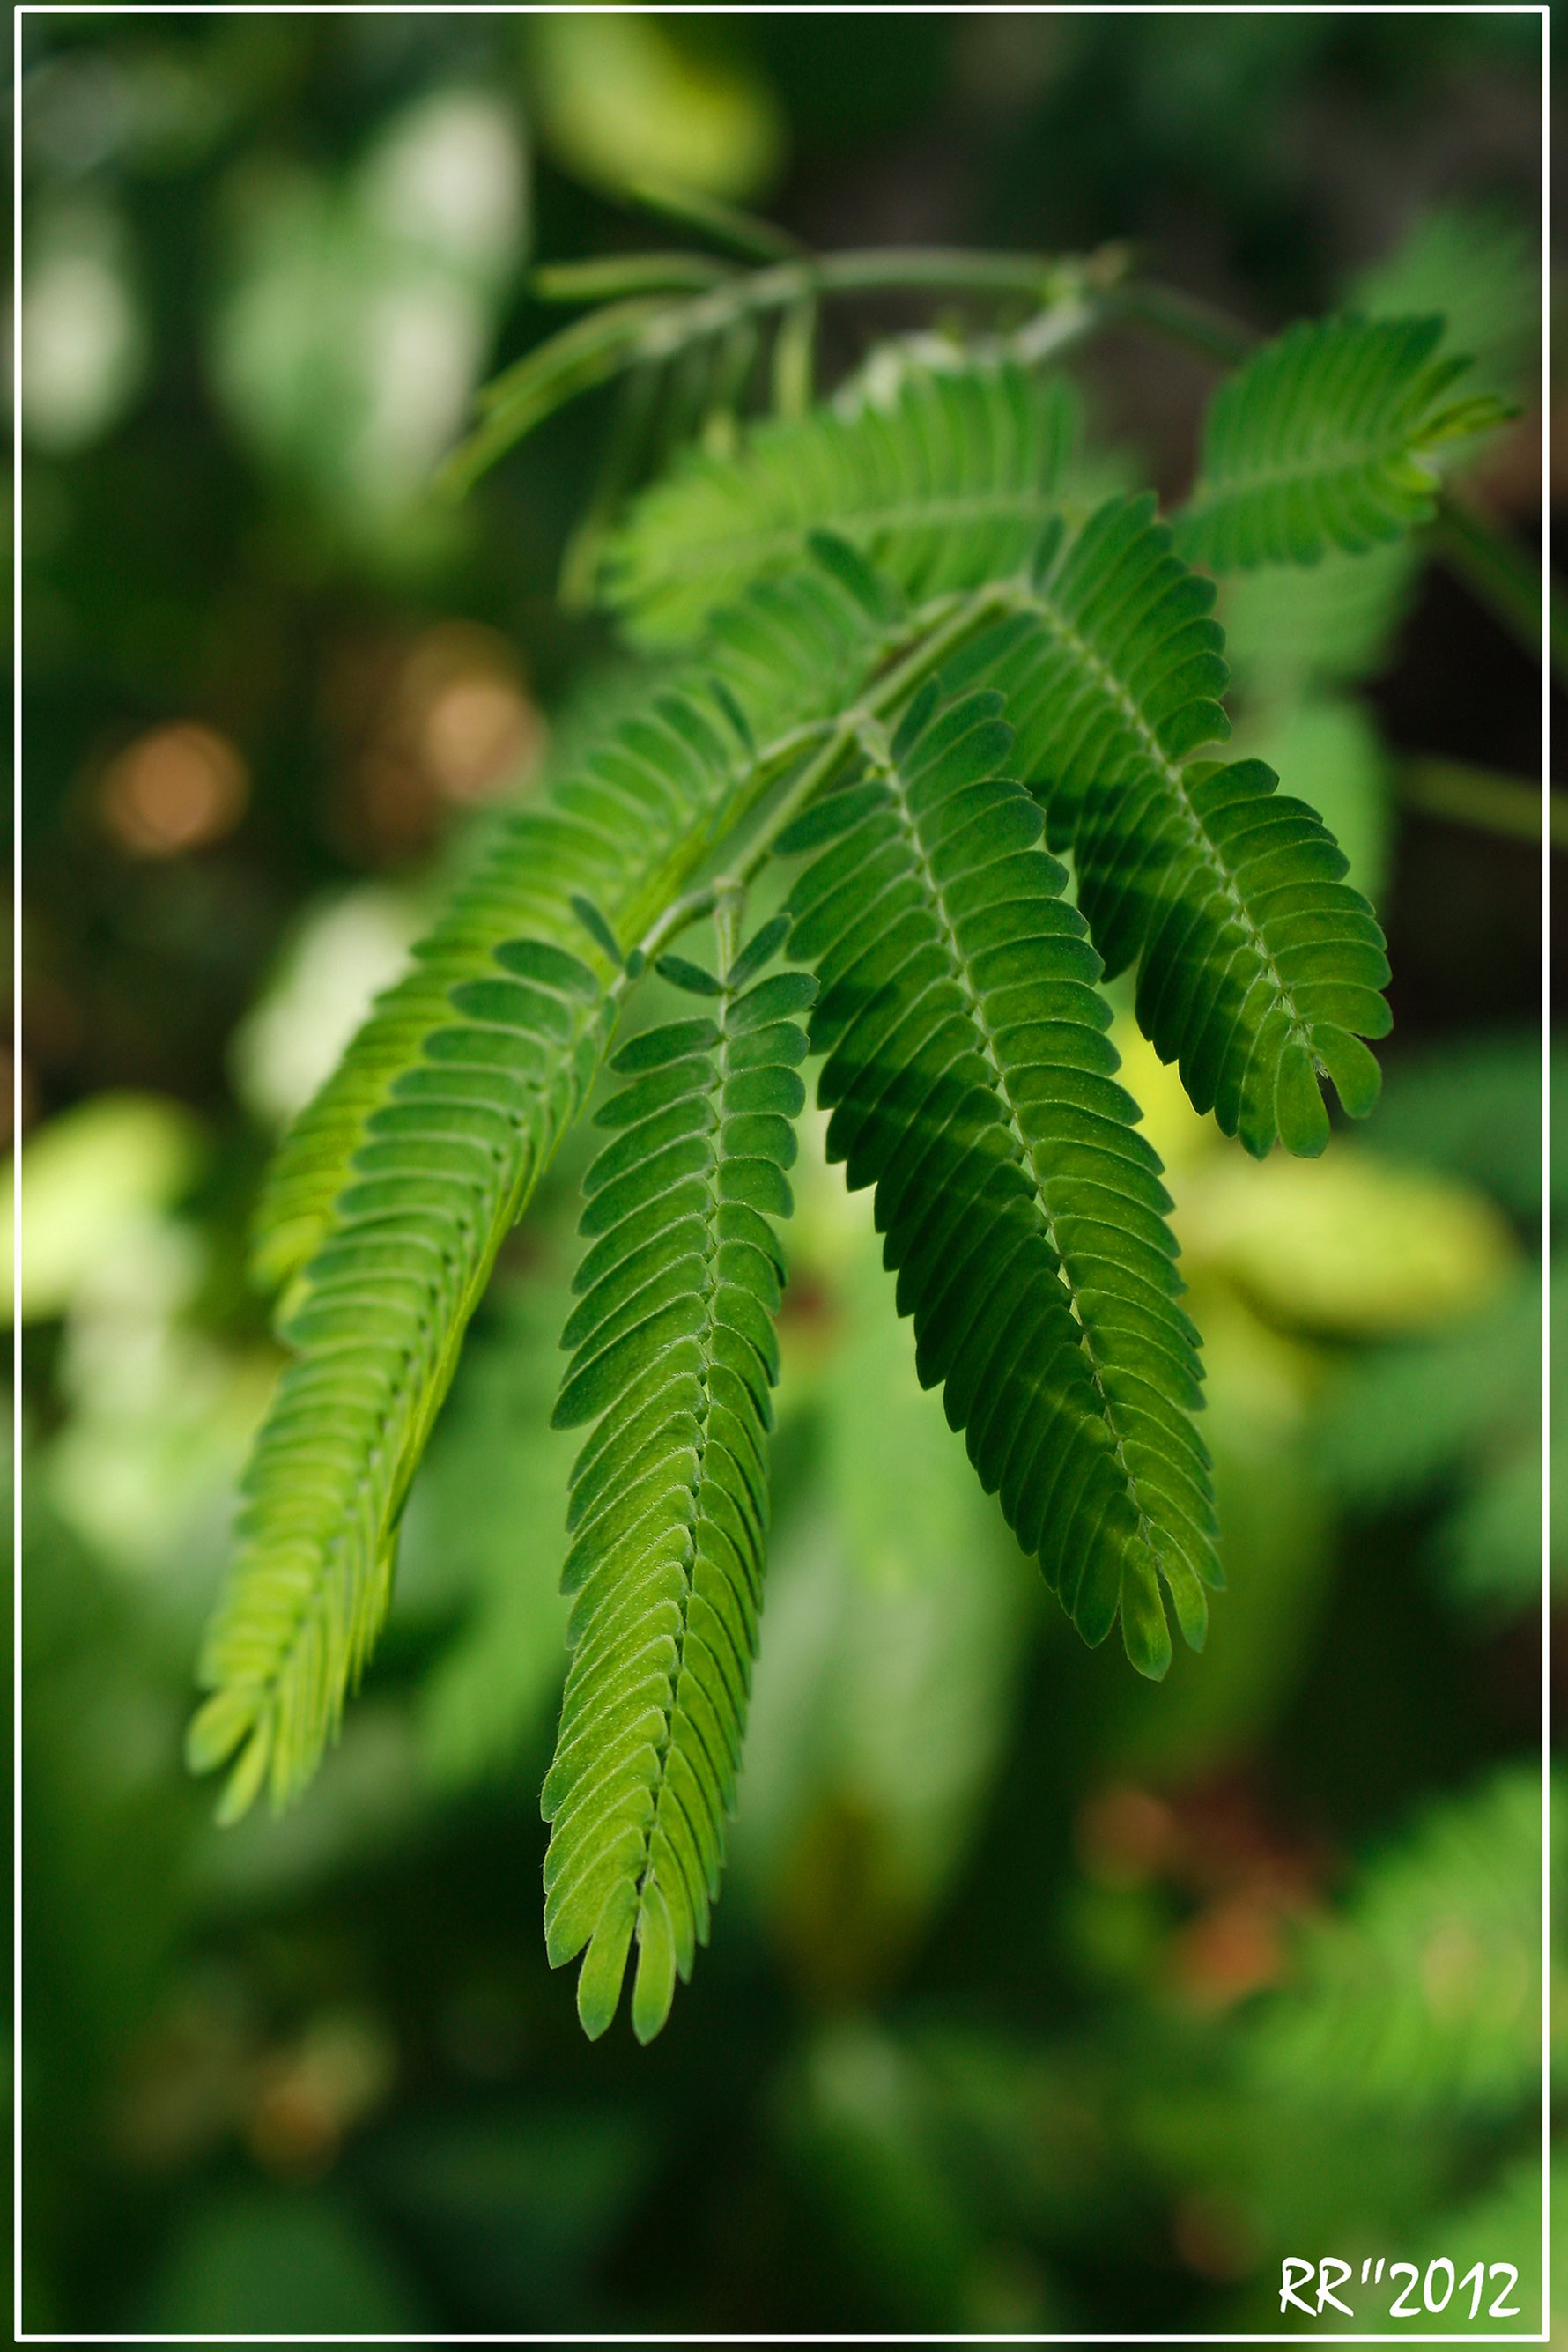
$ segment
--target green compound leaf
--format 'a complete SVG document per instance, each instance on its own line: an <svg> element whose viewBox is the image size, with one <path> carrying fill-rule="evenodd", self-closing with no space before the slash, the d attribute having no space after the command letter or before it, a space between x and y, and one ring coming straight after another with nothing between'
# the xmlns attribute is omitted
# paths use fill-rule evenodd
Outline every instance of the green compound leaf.
<svg viewBox="0 0 1568 2352"><path fill-rule="evenodd" d="M1009 362L908 374L886 407L868 400L851 412L822 406L801 419L763 423L750 431L738 456L724 459L689 449L666 479L644 494L605 551L605 595L637 639L651 646L689 639L710 611L752 578L798 563L813 532L829 531L911 597L921 599L1006 575L1019 567L1058 505L1078 441L1077 404L1065 384Z"/></svg>
<svg viewBox="0 0 1568 2352"><path fill-rule="evenodd" d="M1120 1627L1131 1663L1158 1677L1172 1654L1167 1607L1197 1647L1218 1571L1195 1330L1184 1313L1160 1167L1117 1080L1101 977L1134 971L1139 1020L1199 1107L1256 1152L1323 1148L1325 1076L1355 1117L1376 1099L1384 940L1327 827L1257 760L1219 761L1226 672L1211 584L1187 567L1330 562L1381 543L1379 593L1353 614L1329 596L1308 628L1252 600L1258 691L1361 674L1376 659L1404 586L1400 537L1431 510L1439 447L1505 413L1493 399L1452 400L1435 320L1341 320L1290 331L1219 394L1194 500L1172 534L1147 499L1115 498L1088 515L1071 396L1012 357L921 358L867 375L833 406L741 433L734 416L758 344L710 267L658 260L616 280L616 304L526 360L496 396L492 450L588 385L631 369L628 433L571 563L646 643L700 641L679 667L629 693L512 816L285 1144L263 1209L260 1254L293 1354L247 1472L239 1561L208 1636L191 1762L229 1771L223 1814L291 1797L312 1771L384 1615L404 1500L498 1249L598 1076L624 995L648 961L687 997L685 1016L628 1043L584 1191L582 1265L555 1424L587 1429L569 1509L572 1663L547 1786L546 1937L552 1963L580 1957L579 2011L591 2036L609 2026L634 1952L633 2029L651 2039L707 1936L738 1768L763 1588L780 1249L811 1002L830 1151L874 1202L919 1371L1087 1641ZM738 902L770 846L806 861L788 904L717 977L665 946L709 909L727 960ZM595 538L658 439L705 434L606 542ZM685 290L684 348L662 343L663 296ZM819 977L764 971L784 940Z"/></svg>
<svg viewBox="0 0 1568 2352"><path fill-rule="evenodd" d="M281 1805L310 1778L385 1616L401 1507L498 1248L595 1075L608 1030L611 1002L596 971L552 942L520 939L496 952L489 977L465 982L453 991L446 1024L433 1029L367 1118L350 1181L279 1328L296 1354L284 1371L243 1478L238 1554L204 1646L200 1678L215 1692L193 1723L187 1752L197 1769L213 1769L239 1748L219 1815L235 1819L266 1786Z"/></svg>
<svg viewBox="0 0 1568 2352"><path fill-rule="evenodd" d="M761 583L714 621L702 651L667 680L654 680L626 716L572 751L543 793L509 816L479 872L458 892L415 954L412 970L380 999L336 1071L288 1133L270 1170L256 1223L257 1276L279 1286L304 1266L325 1235L372 1111L448 1013L448 989L486 971L495 946L519 934L544 935L580 957L600 949L607 971L615 961L592 925L604 922L619 954L696 866L773 740L796 724L835 713L853 698L875 662L881 632L826 572L810 564L785 582Z"/></svg>
<svg viewBox="0 0 1568 2352"><path fill-rule="evenodd" d="M265 1786L281 1806L310 1779L386 1614L400 1510L496 1255L594 1081L611 1032L619 975L584 927L573 898L589 899L625 944L664 910L768 771L769 753L738 739L703 682L719 667L763 743L850 698L877 656L876 633L827 574L763 584L715 625L704 662L684 685L657 691L558 782L547 803L516 815L479 877L457 897L404 982L383 999L339 1072L284 1145L268 1208L274 1262L289 1268L310 1251L285 1299L279 1330L292 1350L245 1475L237 1558L204 1644L200 1679L214 1695L195 1718L188 1752L199 1769L236 1758L222 1811L242 1813Z"/></svg>
<svg viewBox="0 0 1568 2352"><path fill-rule="evenodd" d="M577 1989L580 2018L593 2038L613 2021L629 1954L637 1948L633 2029L646 2043L666 2021L677 1977L688 1980L719 1888L762 1607L768 1507L767 1436L777 1358L773 1325L785 1271L773 1220L787 1215L806 1035L792 1018L814 992L802 974L784 974L737 988L733 976L712 982L711 1016L646 1032L616 1063L631 1079L598 1114L613 1136L585 1179L584 1255L563 1344L573 1350L554 1416L557 1426L595 1423L574 1466L563 1589L574 1597L568 1636L573 1647L555 1754L541 1802L553 1831L545 1865L547 1947L552 1966L585 1952Z"/></svg>
<svg viewBox="0 0 1568 2352"><path fill-rule="evenodd" d="M1137 965L1137 1017L1163 1059L1176 1062L1192 1101L1259 1157L1279 1139L1298 1153L1321 1150L1330 1129L1318 1080L1328 1075L1351 1116L1364 1116L1377 1097L1377 1066L1361 1039L1386 1034L1390 1017L1380 992L1388 976L1383 937L1368 903L1343 881L1347 862L1314 811L1276 792L1277 777L1260 762L1191 762L1190 752L1229 733L1218 697L1226 680L1220 630L1210 615L1215 590L1181 562L1148 498L1110 501L1076 535L1047 541L1030 591L948 667L948 686L991 685L1003 691L1016 738L1013 762L1046 810L1049 846L1071 852L1080 906L1109 973Z"/></svg>
<svg viewBox="0 0 1568 2352"><path fill-rule="evenodd" d="M1159 1676L1171 1658L1162 1582L1189 1643L1200 1646L1207 1619L1204 1585L1219 1583L1207 1457L1188 1415L1200 1401L1196 1335L1183 1310L1158 1159L1135 1130L1136 1107L1117 1083L1097 958L1063 892L1065 872L1040 846L1041 816L1026 791L1002 776L1011 740L995 695L976 694L940 709L921 696L893 743L842 795L853 819L795 882L791 952L815 968L821 989L811 1040L826 1055L819 1097L832 1110L827 1146L855 1190L871 1184L900 1311L913 1315L921 1382L942 1385L949 1423L963 1431L974 1467L1089 1642L1101 1641L1120 1615L1125 1649L1139 1671Z"/></svg>
<svg viewBox="0 0 1568 2352"><path fill-rule="evenodd" d="M1221 573L1266 562L1313 564L1332 548L1356 553L1399 538L1434 512L1439 448L1503 421L1513 410L1490 394L1446 402L1443 396L1470 364L1464 357L1434 358L1445 322L1434 317L1396 319L1345 318L1298 324L1269 343L1216 391L1208 411L1197 483L1176 523L1178 545L1187 560Z"/></svg>

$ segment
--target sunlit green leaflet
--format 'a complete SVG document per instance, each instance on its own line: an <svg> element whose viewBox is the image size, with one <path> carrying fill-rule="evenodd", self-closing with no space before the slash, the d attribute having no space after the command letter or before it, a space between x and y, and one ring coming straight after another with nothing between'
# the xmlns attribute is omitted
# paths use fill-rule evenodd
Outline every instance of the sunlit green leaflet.
<svg viewBox="0 0 1568 2352"><path fill-rule="evenodd" d="M710 610L749 579L797 564L813 529L831 528L916 599L1009 574L1022 567L1046 522L1058 511L1078 440L1077 402L1062 380L1004 361L942 371L911 371L887 404L865 397L848 413L830 406L801 419L763 423L749 436L742 463L691 449L640 499L605 552L604 596L639 641L653 645L688 641Z"/></svg>
<svg viewBox="0 0 1568 2352"><path fill-rule="evenodd" d="M628 1081L597 1114L613 1135L585 1178L580 1299L563 1337L572 1354L554 1415L558 1425L595 1424L574 1469L564 1587L574 1597L568 1638L573 1646L555 1753L542 1801L553 1832L545 1866L547 1944L553 1964L585 1951L578 2006L590 2036L611 2022L631 1944L637 1946L633 2025L645 2042L665 2022L678 1974L688 1979L719 1885L763 1599L768 1505L767 1433L778 1358L772 1325L784 1272L773 1221L787 1215L806 1036L791 1016L811 1002L812 983L795 972L754 980L784 927L772 925L717 979L680 961L666 967L700 998L693 1016L642 1033L615 1059Z"/></svg>
<svg viewBox="0 0 1568 2352"><path fill-rule="evenodd" d="M1486 393L1445 402L1443 396L1471 364L1461 355L1436 357L1444 320L1435 317L1303 322L1266 346L1215 394L1206 420L1198 480L1177 522L1179 543L1189 559L1220 572L1268 562L1312 563L1331 548L1356 552L1396 540L1435 511L1437 451L1508 415L1509 404Z"/></svg>

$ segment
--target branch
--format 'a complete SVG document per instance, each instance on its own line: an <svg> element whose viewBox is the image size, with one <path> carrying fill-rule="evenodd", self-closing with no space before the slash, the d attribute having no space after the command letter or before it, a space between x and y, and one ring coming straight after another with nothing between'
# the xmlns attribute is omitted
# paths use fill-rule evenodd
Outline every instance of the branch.
<svg viewBox="0 0 1568 2352"><path fill-rule="evenodd" d="M1518 642L1539 657L1542 641L1542 568L1539 559L1481 516L1474 508L1449 493L1443 494L1431 529L1432 541L1439 561ZM1568 684L1568 601L1554 580L1548 584L1545 638L1547 661L1558 678Z"/></svg>
<svg viewBox="0 0 1568 2352"><path fill-rule="evenodd" d="M1106 247L1086 257L1057 257L941 247L890 247L792 257L752 270L723 268L706 256L637 255L547 269L536 280L537 291L550 299L600 299L605 305L541 343L479 393L483 421L447 461L438 478L445 490L458 495L502 455L567 401L640 365L665 365L695 345L716 341L748 320L805 310L826 298L900 292L973 296L993 301L1027 299L1047 318L1065 307L1078 334L1098 322L1093 304L1118 281L1129 263L1125 247Z"/></svg>
<svg viewBox="0 0 1568 2352"><path fill-rule="evenodd" d="M1551 848L1568 847L1568 795L1549 792L1543 796L1539 787L1523 780L1466 762L1434 758L1408 760L1397 771L1398 797L1409 807L1433 816L1539 847L1544 839Z"/></svg>

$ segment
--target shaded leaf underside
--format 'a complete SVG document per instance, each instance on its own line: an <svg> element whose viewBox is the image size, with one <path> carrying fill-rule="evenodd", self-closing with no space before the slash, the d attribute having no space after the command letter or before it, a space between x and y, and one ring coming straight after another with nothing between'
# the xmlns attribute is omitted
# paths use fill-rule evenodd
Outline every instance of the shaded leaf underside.
<svg viewBox="0 0 1568 2352"><path fill-rule="evenodd" d="M1164 1580L1190 1640L1202 1640L1205 1582L1217 1582L1207 1458L1188 1415L1200 1400L1195 1336L1182 1309L1158 1160L1135 1129L1136 1107L1116 1082L1096 956L1062 892L1065 872L1039 845L1040 814L1023 787L1000 776L1011 740L995 695L974 695L933 715L924 699L890 749L795 828L796 848L834 836L794 886L791 953L813 965L822 992L813 1023L831 1157L844 1160L851 1187L876 1185L876 1214L902 1311L913 1315L921 1380L942 1384L950 1423L963 1430L974 1466L1089 1641L1101 1640L1120 1613L1127 1654L1143 1673L1162 1674L1171 1653L1160 1583Z"/></svg>
<svg viewBox="0 0 1568 2352"><path fill-rule="evenodd" d="M1177 1063L1191 1099L1260 1157L1279 1137L1294 1151L1321 1150L1329 1130L1317 1074L1328 1073L1351 1113L1361 1116L1376 1098L1377 1067L1361 1039L1387 1032L1384 939L1366 901L1344 882L1345 860L1314 811L1276 792L1277 777L1260 762L1192 762L1189 754L1229 733L1218 698L1226 680L1221 633L1210 615L1215 588L1183 565L1147 498L1108 502L1074 538L1048 546L1015 609L949 667L950 685L990 684L1003 691L1016 738L1013 763L1045 807L1050 845L1072 856L1079 901L1110 973L1136 964L1138 1019L1163 1058Z"/></svg>

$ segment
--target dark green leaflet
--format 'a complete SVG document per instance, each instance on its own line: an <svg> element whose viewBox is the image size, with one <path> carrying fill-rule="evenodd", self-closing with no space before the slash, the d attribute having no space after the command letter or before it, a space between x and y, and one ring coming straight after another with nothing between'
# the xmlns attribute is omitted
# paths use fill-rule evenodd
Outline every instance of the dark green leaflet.
<svg viewBox="0 0 1568 2352"><path fill-rule="evenodd" d="M1266 562L1313 563L1332 548L1355 553L1397 539L1433 512L1437 482L1435 452L1454 440L1498 423L1510 413L1509 404L1487 394L1447 402L1442 396L1471 363L1464 357L1435 357L1444 329L1440 317L1334 320L1298 323L1262 349L1215 393L1205 424L1198 481L1176 524L1178 544L1187 560L1220 572Z"/></svg>
<svg viewBox="0 0 1568 2352"><path fill-rule="evenodd" d="M1136 1107L1116 1082L1098 959L1063 892L1065 872L1040 846L1041 815L1022 786L1002 779L1011 742L999 696L978 693L937 709L924 693L885 754L872 751L863 774L807 813L782 846L824 846L792 890L792 953L815 968L820 989L811 1042L826 1055L819 1094L832 1112L827 1148L855 1187L876 1185L876 1213L902 1311L913 1315L921 1380L942 1383L949 1423L964 1431L972 1461L1088 1641L1100 1641L1120 1613L1128 1656L1145 1674L1163 1674L1171 1655L1162 1580L1189 1641L1201 1643L1206 1618L1204 1584L1219 1582L1206 1454L1188 1415L1200 1401L1196 1335L1183 1310L1158 1159L1135 1130Z"/></svg>
<svg viewBox="0 0 1568 2352"><path fill-rule="evenodd" d="M639 2040L650 2040L667 2018L677 1976L688 1979L719 1887L762 1605L768 1510L767 1435L777 1362L773 1324L784 1272L773 1220L787 1215L806 1036L793 1019L815 993L805 975L787 972L746 984L756 961L748 954L699 997L694 1016L638 1035L614 1062L629 1082L597 1114L612 1136L585 1179L580 1299L563 1337L572 1354L554 1417L558 1425L595 1424L574 1467L563 1589L574 1596L569 1634L573 1648L555 1755L541 1802L553 1831L545 1866L547 1946L554 1966L584 1953L578 2011L591 2037L611 2023L633 1943L638 1955L631 2015Z"/></svg>
<svg viewBox="0 0 1568 2352"><path fill-rule="evenodd" d="M1192 1100L1261 1157L1279 1137L1292 1151L1321 1150L1330 1130L1317 1077L1326 1072L1352 1115L1363 1115L1377 1098L1378 1068L1361 1039L1387 1034L1384 937L1366 901L1344 882L1345 859L1313 811L1275 792L1277 778L1258 761L1189 763L1189 754L1229 733L1218 697L1226 682L1220 631L1210 616L1215 590L1177 558L1148 497L1107 503L1075 538L1050 538L1017 607L949 667L950 686L986 683L1003 691L1016 738L1014 763L1045 807L1050 846L1072 854L1079 902L1109 972L1137 963L1139 1022L1164 1059L1176 1061Z"/></svg>
<svg viewBox="0 0 1568 2352"><path fill-rule="evenodd" d="M666 479L643 495L608 546L604 593L638 639L653 645L690 640L715 604L736 593L748 579L798 563L812 530L826 528L849 541L916 601L1008 575L1022 566L1046 519L1057 509L1079 437L1076 404L1065 383L1008 361L908 374L886 405L866 398L852 411L822 406L803 418L758 425L733 458L689 450Z"/></svg>
<svg viewBox="0 0 1568 2352"><path fill-rule="evenodd" d="M296 1793L313 1770L384 1617L401 1507L495 1256L595 1076L612 1021L610 958L572 902L584 896L626 945L667 906L745 800L767 734L839 709L877 657L879 625L827 566L760 585L715 625L706 666L683 691L658 692L556 788L549 809L522 812L483 872L437 928L410 978L389 994L282 1155L273 1209L320 1239L286 1301L281 1334L298 1352L284 1372L246 1475L238 1555L204 1648L200 1676L214 1694L193 1723L188 1752L205 1769L237 1756L224 1804L237 1813L267 1784L276 1804Z"/></svg>

